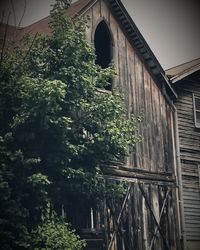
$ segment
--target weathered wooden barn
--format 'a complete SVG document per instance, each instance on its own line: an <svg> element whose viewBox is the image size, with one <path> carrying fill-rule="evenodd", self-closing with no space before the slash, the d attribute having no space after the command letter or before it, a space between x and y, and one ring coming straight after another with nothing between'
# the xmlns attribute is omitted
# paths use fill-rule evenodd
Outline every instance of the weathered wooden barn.
<svg viewBox="0 0 200 250"><path fill-rule="evenodd" d="M176 99L176 95L168 81L162 68L120 0L79 0L70 6L67 11L68 16L77 14L90 17L89 26L86 31L87 39L95 49L97 57L96 63L105 68L113 61L116 68L117 74L106 91L117 89L124 95L128 114L143 114L144 118L139 128L143 141L137 144L135 152L130 154L126 161L121 163L110 163L104 176L111 181L127 180L128 184L127 193L120 203L116 204L111 201L105 201L104 204L99 204L99 209L91 208L86 217L82 221L80 208L75 209L77 213L76 221L71 221L73 225L80 228L82 235L87 241L87 249L130 250L156 250L161 249L174 250L181 249L181 236L178 204L179 198L177 183L178 177L176 143L175 107L173 103ZM49 33L48 22L48 17L21 30L17 35L21 36L25 33L35 34L36 32Z"/></svg>
<svg viewBox="0 0 200 250"><path fill-rule="evenodd" d="M170 69L166 72L178 96L177 100L175 104L177 109L177 145L179 157L178 158L179 182L181 199L180 208L182 215L182 233L184 240L185 249L192 250L196 250L200 248L200 58L195 60Z"/></svg>
<svg viewBox="0 0 200 250"><path fill-rule="evenodd" d="M124 7L120 1L111 0L107 1L100 0L96 1L92 0L84 1L80 0L71 6L68 11L72 13L77 12L81 15L88 15L90 19L89 27L86 32L88 40L95 48L97 56L97 63L103 67L107 67L111 61L116 65L117 75L109 89L115 88L124 94L129 114L133 113L135 114L144 113L144 119L140 127L140 132L143 137L143 141L137 145L135 153L130 155L126 162L122 164L114 164L108 167L107 175L111 179L119 180L126 179L129 183L129 187L126 195L120 204L117 205L110 202L104 205L104 210L96 211L92 211L91 218L92 223L88 223L89 231L85 230L88 234L88 247L99 249L111 249L116 250L123 249L179 249L179 237L177 204L176 175L176 155L174 135L175 134L174 117L174 109L172 100L176 98L175 94L167 81L163 70Z"/></svg>

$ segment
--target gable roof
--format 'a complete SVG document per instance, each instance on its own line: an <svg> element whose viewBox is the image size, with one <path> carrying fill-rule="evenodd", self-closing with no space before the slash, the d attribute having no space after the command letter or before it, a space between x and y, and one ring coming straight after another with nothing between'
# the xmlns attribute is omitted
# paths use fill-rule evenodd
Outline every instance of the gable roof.
<svg viewBox="0 0 200 250"><path fill-rule="evenodd" d="M132 45L136 50L141 59L147 67L152 74L161 90L165 96L174 99L177 97L174 91L170 85L163 69L142 35L125 8L121 1L122 0L104 0L107 5L116 19ZM51 17L47 17L43 19L24 28L19 30L16 35L16 38L19 39L26 33L33 35L37 33L49 34L51 31L48 25L50 18ZM87 10L99 0L78 0L78 1L70 5L66 12L67 15L72 16L77 15L75 14L83 15ZM1 33L0 36L1 39Z"/></svg>
<svg viewBox="0 0 200 250"><path fill-rule="evenodd" d="M35 35L36 33L49 34L51 33L51 29L49 27L50 16L47 17L42 19L28 26L23 29L23 34L28 33L32 35ZM91 3L95 1L92 0L80 0L74 3L69 6L66 11L66 15L71 16L73 16L77 14L81 15L84 10L88 7L90 7Z"/></svg>
<svg viewBox="0 0 200 250"><path fill-rule="evenodd" d="M7 39L9 40L14 39L12 40L17 41L19 40L27 33L33 36L37 33L47 34L46 35L51 33L51 29L49 27L50 16L48 16L34 23L23 28L15 27L13 26L0 23L0 39L3 39L6 30L7 34ZM91 0L80 0L70 5L68 9L66 10L66 14L69 16L73 16L77 14L80 14L95 1Z"/></svg>
<svg viewBox="0 0 200 250"><path fill-rule="evenodd" d="M199 70L200 70L200 58L196 59L191 61L166 70L166 75L168 76L172 83L175 83L184 78Z"/></svg>
<svg viewBox="0 0 200 250"><path fill-rule="evenodd" d="M168 98L170 96L173 100L177 98L176 94L169 83L164 71L154 54L146 42L144 38L128 13L121 1L122 0L107 0L108 3L113 14L118 21L121 27L127 35L129 39L129 41L136 50L137 50L140 57L150 71L153 75L156 80L159 84L159 86L164 95Z"/></svg>
<svg viewBox="0 0 200 250"><path fill-rule="evenodd" d="M9 40L15 37L22 29L23 28L14 27L16 26L9 25L2 23L0 23L0 40L3 40L5 35L6 35L6 39Z"/></svg>

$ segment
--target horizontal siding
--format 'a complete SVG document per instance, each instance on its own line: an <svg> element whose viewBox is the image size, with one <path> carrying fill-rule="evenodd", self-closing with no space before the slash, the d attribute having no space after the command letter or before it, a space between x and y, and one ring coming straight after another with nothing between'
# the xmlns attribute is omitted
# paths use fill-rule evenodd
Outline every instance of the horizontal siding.
<svg viewBox="0 0 200 250"><path fill-rule="evenodd" d="M184 212L185 222L186 234L187 240L200 240L200 190L199 181L198 164L195 160L194 162L194 157L193 157L192 161L183 160L183 155L182 158L182 171L183 193L183 202Z"/></svg>
<svg viewBox="0 0 200 250"><path fill-rule="evenodd" d="M198 167L200 164L200 129L195 128L194 120L193 101L193 93L200 94L200 88L199 83L195 83L190 81L188 82L181 83L175 87L178 94L178 100L176 104L178 116L179 142L180 140L180 152L182 173L183 193L183 202L185 223L186 237L188 241L200 241L200 195L199 176Z"/></svg>
<svg viewBox="0 0 200 250"><path fill-rule="evenodd" d="M197 90L200 95L200 88L199 83L193 83L189 81L190 82L185 82L176 86L176 90L178 94L178 100L176 103L178 118L178 122L179 136L180 146L181 158L185 160L194 160L198 162L200 161L200 129L196 128L195 127L194 121L193 98L193 92L197 93Z"/></svg>
<svg viewBox="0 0 200 250"><path fill-rule="evenodd" d="M185 180L183 177L183 194L184 192L183 199L184 208L185 220L186 234L187 240L200 240L200 199L199 184L199 180L195 176L196 181L192 181L191 185L191 181Z"/></svg>

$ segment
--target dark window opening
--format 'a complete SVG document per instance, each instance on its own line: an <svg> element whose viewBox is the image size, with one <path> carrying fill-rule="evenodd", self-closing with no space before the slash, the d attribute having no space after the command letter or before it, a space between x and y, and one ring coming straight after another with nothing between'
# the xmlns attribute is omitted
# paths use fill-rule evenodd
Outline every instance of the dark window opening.
<svg viewBox="0 0 200 250"><path fill-rule="evenodd" d="M102 22L100 22L96 29L95 33L94 42L96 56L96 60L95 63L102 67L104 69L108 67L109 67L110 64L112 59L112 52L111 50L112 46L110 33L106 24L103 20ZM107 85L104 89L111 90L111 79L110 78Z"/></svg>

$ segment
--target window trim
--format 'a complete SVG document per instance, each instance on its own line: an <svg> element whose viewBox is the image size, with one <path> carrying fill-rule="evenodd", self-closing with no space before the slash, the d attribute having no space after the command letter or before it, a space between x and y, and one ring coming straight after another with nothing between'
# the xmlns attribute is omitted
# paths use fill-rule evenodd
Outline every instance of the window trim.
<svg viewBox="0 0 200 250"><path fill-rule="evenodd" d="M198 164L197 166L198 170L198 174L199 182L199 190L200 188L200 165Z"/></svg>
<svg viewBox="0 0 200 250"><path fill-rule="evenodd" d="M194 123L196 128L200 128L200 121L197 121L197 115L196 115L198 111L200 114L200 109L196 109L196 104L195 106L196 102L195 104L197 98L198 99L199 99L200 102L200 97L196 95L193 93L193 102L194 116Z"/></svg>

